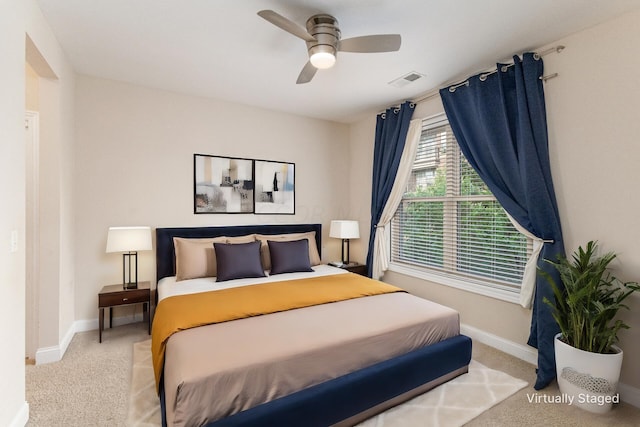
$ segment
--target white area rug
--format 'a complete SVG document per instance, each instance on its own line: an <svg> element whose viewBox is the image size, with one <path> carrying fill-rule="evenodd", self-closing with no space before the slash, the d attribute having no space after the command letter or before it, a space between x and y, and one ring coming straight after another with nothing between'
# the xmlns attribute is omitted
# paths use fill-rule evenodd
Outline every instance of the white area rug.
<svg viewBox="0 0 640 427"><path fill-rule="evenodd" d="M159 399L156 393L151 351L151 339L133 344L133 365L127 421L127 426L134 426L138 427L149 426L161 426L161 416Z"/></svg>
<svg viewBox="0 0 640 427"><path fill-rule="evenodd" d="M361 423L358 427L420 427L424 426L439 427L450 427L461 426L526 386L527 382L513 377L505 373L488 368L477 362L472 360L469 366L469 372L389 410ZM159 402L155 392L154 377L151 359L151 340L134 344L132 376L127 426L161 426L161 421Z"/></svg>

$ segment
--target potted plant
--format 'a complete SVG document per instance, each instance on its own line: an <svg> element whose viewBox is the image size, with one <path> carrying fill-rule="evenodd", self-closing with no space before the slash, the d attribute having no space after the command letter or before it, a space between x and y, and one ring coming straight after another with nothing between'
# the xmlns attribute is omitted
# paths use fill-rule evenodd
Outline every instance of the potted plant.
<svg viewBox="0 0 640 427"><path fill-rule="evenodd" d="M554 302L544 297L544 302L552 308L552 314L559 326L561 332L555 337L555 352L558 384L564 401L592 412L603 413L611 409L612 403L618 403L619 397L616 392L623 356L622 350L616 346L619 331L630 327L615 316L621 308L629 309L622 302L640 287L636 282L621 282L609 272L609 265L616 257L615 253L609 252L601 256L596 256L597 242L589 241L584 250L581 246L573 253L571 261L562 255L555 261L546 260L558 271L563 286L559 285L547 272L540 271L549 283L554 293Z"/></svg>

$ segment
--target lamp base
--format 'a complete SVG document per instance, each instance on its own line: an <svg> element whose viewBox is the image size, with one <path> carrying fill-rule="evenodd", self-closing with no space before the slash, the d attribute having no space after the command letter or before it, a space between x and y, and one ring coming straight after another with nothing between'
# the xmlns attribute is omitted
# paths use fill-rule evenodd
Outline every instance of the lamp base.
<svg viewBox="0 0 640 427"><path fill-rule="evenodd" d="M350 264L350 259L349 261L350 256L349 251L350 242L349 239L342 239L342 262L345 266ZM346 257L345 254L345 243L346 245Z"/></svg>
<svg viewBox="0 0 640 427"><path fill-rule="evenodd" d="M123 289L137 289L137 282L138 284L137 275L138 264L137 261L137 251L131 251L123 254ZM132 269L132 257L134 261L135 270ZM128 260L128 271L126 266ZM127 275L127 270L128 272L128 278Z"/></svg>

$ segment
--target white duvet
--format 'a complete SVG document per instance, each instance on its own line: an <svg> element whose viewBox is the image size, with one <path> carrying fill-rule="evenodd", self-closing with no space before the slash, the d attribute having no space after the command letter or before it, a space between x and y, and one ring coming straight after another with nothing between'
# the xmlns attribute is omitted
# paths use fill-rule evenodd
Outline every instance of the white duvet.
<svg viewBox="0 0 640 427"><path fill-rule="evenodd" d="M330 266L325 264L312 266L313 272L287 273L270 276L267 271L267 276L262 278L252 278L238 279L221 282L217 282L215 277L200 278L177 281L175 276L167 277L160 280L157 287L158 297L158 302L165 298L172 296L196 293L237 287L257 284L322 276L347 273L347 270Z"/></svg>

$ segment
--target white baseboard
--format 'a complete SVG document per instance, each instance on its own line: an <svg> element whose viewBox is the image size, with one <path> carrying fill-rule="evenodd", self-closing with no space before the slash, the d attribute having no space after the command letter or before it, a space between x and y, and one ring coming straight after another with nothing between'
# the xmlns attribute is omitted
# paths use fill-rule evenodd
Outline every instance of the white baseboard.
<svg viewBox="0 0 640 427"><path fill-rule="evenodd" d="M516 343L493 334L481 330L465 324L461 324L460 328L462 334L464 334L475 340L532 364L537 366L537 350L531 347Z"/></svg>
<svg viewBox="0 0 640 427"><path fill-rule="evenodd" d="M618 392L619 390L621 400L634 406L640 409L640 389L628 385L623 383L618 383Z"/></svg>
<svg viewBox="0 0 640 427"><path fill-rule="evenodd" d="M134 323L142 322L144 319L144 313L138 312L133 315L130 314L125 316L115 317L113 319L113 326L115 327L127 324ZM98 329L97 320L96 318L96 329ZM107 322L105 322L105 329L107 326Z"/></svg>
<svg viewBox="0 0 640 427"><path fill-rule="evenodd" d="M10 423L8 427L25 427L29 419L29 404L25 401L22 405Z"/></svg>
<svg viewBox="0 0 640 427"><path fill-rule="evenodd" d="M537 366L537 350L531 347L516 343L465 324L461 324L460 329L462 334L466 335L473 339L520 359ZM628 385L623 383L618 383L618 389L621 400L636 407L640 408L640 389Z"/></svg>
<svg viewBox="0 0 640 427"><path fill-rule="evenodd" d="M98 318L94 318L96 319L92 319L78 320L74 322L76 332L84 332L93 330L97 330L99 325L98 322Z"/></svg>
<svg viewBox="0 0 640 427"><path fill-rule="evenodd" d="M75 332L84 332L93 330L97 330L99 327L99 321L97 317L93 319L89 319L74 321ZM143 313L137 313L133 316L129 315L123 316L113 318L113 325L114 327L132 323L140 322L144 320L144 316ZM109 327L108 320L105 323L105 329Z"/></svg>
<svg viewBox="0 0 640 427"><path fill-rule="evenodd" d="M36 351L35 358L35 364L38 365L56 362L62 359L60 346L56 345L57 346L53 346L40 348Z"/></svg>
<svg viewBox="0 0 640 427"><path fill-rule="evenodd" d="M58 345L48 347L40 348L36 351L35 360L36 365L56 362L62 359L75 333L89 331L98 329L99 325L98 318L74 321L61 341ZM138 314L113 318L113 326L116 326L143 321L143 313L136 313Z"/></svg>
<svg viewBox="0 0 640 427"><path fill-rule="evenodd" d="M35 363L37 365L55 362L61 360L76 332L75 325L74 321L58 345L47 347L37 349L35 356Z"/></svg>

